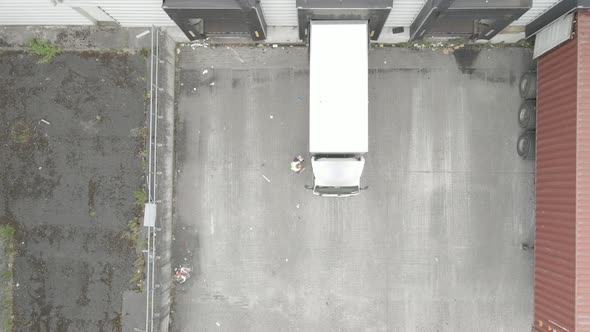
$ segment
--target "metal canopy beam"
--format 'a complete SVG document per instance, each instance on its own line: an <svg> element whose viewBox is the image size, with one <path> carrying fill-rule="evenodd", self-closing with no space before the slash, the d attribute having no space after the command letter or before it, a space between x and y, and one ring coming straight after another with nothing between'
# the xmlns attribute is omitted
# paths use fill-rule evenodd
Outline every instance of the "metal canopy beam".
<svg viewBox="0 0 590 332"><path fill-rule="evenodd" d="M426 31L434 25L434 23L443 11L449 8L453 1L454 0L428 0L422 8L412 23L410 27L410 41L422 38Z"/></svg>
<svg viewBox="0 0 590 332"><path fill-rule="evenodd" d="M370 39L377 41L393 5L393 0L297 0L296 4L298 15L299 35L300 39L305 40L308 38L308 34L309 24L311 20L367 20L369 29Z"/></svg>
<svg viewBox="0 0 590 332"><path fill-rule="evenodd" d="M517 1L515 0L513 4L505 3L501 6L497 3L493 3L486 8L486 4L475 1L471 4L467 1L461 1L457 7L453 7L456 0L428 0L410 27L410 39L411 41L420 39L427 35L450 36L464 36L473 39L490 39L507 26L525 13L531 6L531 0Z"/></svg>
<svg viewBox="0 0 590 332"><path fill-rule="evenodd" d="M162 7L174 22L180 27L190 40L203 39L209 34L234 33L249 33L253 40L262 40L266 38L266 23L258 0L204 0L200 1L188 0L166 0Z"/></svg>
<svg viewBox="0 0 590 332"><path fill-rule="evenodd" d="M350 8L348 9L357 8L368 9L372 8L374 9L392 7L393 0L366 0L362 1L356 0L296 0L296 8L330 8L335 9Z"/></svg>

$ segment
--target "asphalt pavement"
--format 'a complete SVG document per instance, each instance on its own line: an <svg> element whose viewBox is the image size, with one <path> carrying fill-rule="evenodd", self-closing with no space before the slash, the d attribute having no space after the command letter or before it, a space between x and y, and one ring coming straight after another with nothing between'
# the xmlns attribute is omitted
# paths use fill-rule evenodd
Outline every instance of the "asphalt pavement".
<svg viewBox="0 0 590 332"><path fill-rule="evenodd" d="M0 195L0 223L12 225L16 230L15 258L13 279L15 331L120 331L122 319L122 293L134 287L130 282L136 251L125 237L128 221L141 214L134 202L134 193L144 184L140 153L143 145L145 73L146 63L143 56L126 52L67 52L57 56L49 64L37 64L38 57L19 51L7 51L0 54Z"/></svg>

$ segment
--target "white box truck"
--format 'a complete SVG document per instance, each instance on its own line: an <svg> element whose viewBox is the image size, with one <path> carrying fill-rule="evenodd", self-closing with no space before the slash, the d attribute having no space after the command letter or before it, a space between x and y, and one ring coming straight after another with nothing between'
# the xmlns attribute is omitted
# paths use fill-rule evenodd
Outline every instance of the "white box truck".
<svg viewBox="0 0 590 332"><path fill-rule="evenodd" d="M314 180L311 188L316 195L338 197L358 195L362 189L361 178L365 162L364 156L368 151L368 21L310 21L310 139L309 143Z"/></svg>

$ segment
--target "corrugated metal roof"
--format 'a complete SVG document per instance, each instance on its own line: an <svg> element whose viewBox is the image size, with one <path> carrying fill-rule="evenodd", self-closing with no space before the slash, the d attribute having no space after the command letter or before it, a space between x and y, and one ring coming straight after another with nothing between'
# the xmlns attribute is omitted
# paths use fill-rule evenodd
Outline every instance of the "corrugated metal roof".
<svg viewBox="0 0 590 332"><path fill-rule="evenodd" d="M156 25L157 26L174 26L175 24L162 8L162 0L64 0L61 7L76 7L95 6L99 7L114 19L122 26L127 27Z"/></svg>
<svg viewBox="0 0 590 332"><path fill-rule="evenodd" d="M580 40L578 54L578 101L577 142L577 211L576 241L577 245L576 254L576 331L581 332L590 331L590 12L579 12L577 25L578 39Z"/></svg>
<svg viewBox="0 0 590 332"><path fill-rule="evenodd" d="M573 332L575 328L575 260L576 200L576 142L577 82L577 40L573 39L541 57L538 62L537 127L536 192L535 271L535 297L534 301L535 315L534 325L537 331Z"/></svg>
<svg viewBox="0 0 590 332"><path fill-rule="evenodd" d="M298 26L298 21L296 5L296 0L261 0L260 6L261 5L265 20L268 26Z"/></svg>
<svg viewBox="0 0 590 332"><path fill-rule="evenodd" d="M90 25L94 23L71 8L55 6L48 0L21 0L17 1L0 1L0 25Z"/></svg>
<svg viewBox="0 0 590 332"><path fill-rule="evenodd" d="M533 0L533 4L532 8L527 11L527 12L511 25L514 26L524 26L529 23L548 9L560 1L558 0Z"/></svg>
<svg viewBox="0 0 590 332"><path fill-rule="evenodd" d="M409 27L415 18L426 2L426 0L394 0L391 12L384 26L391 27Z"/></svg>

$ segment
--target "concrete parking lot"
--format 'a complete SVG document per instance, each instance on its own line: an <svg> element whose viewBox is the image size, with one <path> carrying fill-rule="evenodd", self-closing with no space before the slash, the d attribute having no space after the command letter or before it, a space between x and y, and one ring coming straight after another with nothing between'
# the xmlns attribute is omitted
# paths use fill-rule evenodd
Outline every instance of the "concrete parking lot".
<svg viewBox="0 0 590 332"><path fill-rule="evenodd" d="M192 279L177 286L172 316L172 331L277 331L529 331L532 320L533 254L521 250L521 243L533 240L534 162L518 159L514 145L519 132L516 115L520 100L517 89L518 77L531 66L531 50L518 48L488 50L462 49L449 54L439 51L396 48L370 48L369 105L370 147L363 181L371 188L357 197L340 199L314 197L304 186L313 180L310 168L301 175L289 171L289 160L301 153L308 161L308 48L280 46L276 48L247 47L181 48L179 60L176 154L177 170L173 250L174 264L193 267Z"/></svg>

